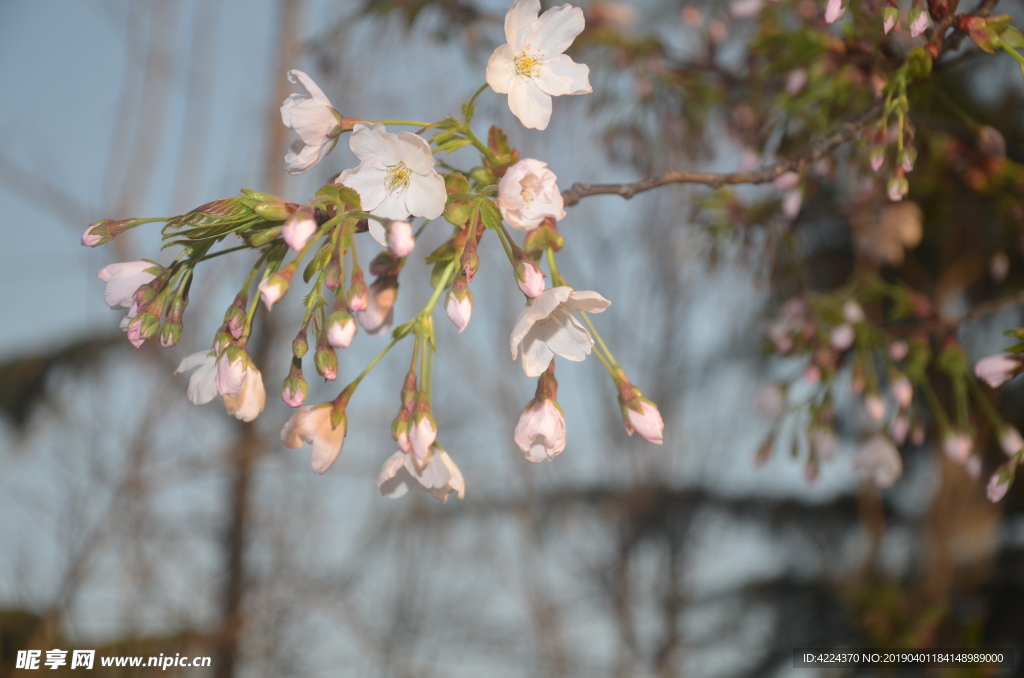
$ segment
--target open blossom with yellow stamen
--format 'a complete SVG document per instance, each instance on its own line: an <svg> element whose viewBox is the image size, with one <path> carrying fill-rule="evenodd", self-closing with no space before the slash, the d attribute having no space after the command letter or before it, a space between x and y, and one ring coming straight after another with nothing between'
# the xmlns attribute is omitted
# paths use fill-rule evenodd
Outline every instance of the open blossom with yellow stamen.
<svg viewBox="0 0 1024 678"><path fill-rule="evenodd" d="M447 197L444 181L435 170L435 161L428 143L420 136L406 132L395 134L388 133L382 124L365 122L355 125L350 141L350 148L362 163L357 168L343 171L335 182L353 189L359 194L363 209L378 217L405 221L410 215L434 219L443 213Z"/></svg>
<svg viewBox="0 0 1024 678"><path fill-rule="evenodd" d="M585 22L582 10L567 4L549 10L539 17L540 0L516 0L505 17L504 28L507 44L498 47L489 59L486 72L486 82L496 93L507 94L510 109L525 127L542 130L546 128L552 115L552 96L585 94L592 92L589 80L589 67L576 63L563 53L583 30Z"/></svg>
<svg viewBox="0 0 1024 678"><path fill-rule="evenodd" d="M560 221L566 214L562 197L557 185L557 177L543 161L527 158L521 160L510 167L498 184L498 205L503 217L510 226L519 230L529 231L538 227L547 216Z"/></svg>

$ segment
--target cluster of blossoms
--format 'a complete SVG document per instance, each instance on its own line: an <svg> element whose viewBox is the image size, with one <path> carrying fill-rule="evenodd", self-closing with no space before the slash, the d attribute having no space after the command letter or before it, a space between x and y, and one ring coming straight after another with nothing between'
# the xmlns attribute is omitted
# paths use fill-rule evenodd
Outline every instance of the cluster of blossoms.
<svg viewBox="0 0 1024 678"><path fill-rule="evenodd" d="M222 395L227 412L243 421L253 421L266 405L263 377L246 348L261 301L268 313L287 294L302 266L302 281L313 282L292 348L292 366L282 385L281 398L297 410L281 430L286 447L312 446L312 470L324 474L339 457L348 426L346 408L361 381L401 340L412 337L410 367L400 391L401 404L390 431L398 450L385 461L376 482L383 496L399 497L415 486L446 502L452 492L462 499L466 486L459 468L440 444L432 404L432 366L437 344L432 315L439 302L460 333L471 321L475 299L469 287L481 266L478 250L486 231L493 231L510 261L512 276L527 301L510 334L510 352L528 377L538 377L536 397L524 408L513 437L529 461L553 460L566 446L566 422L557 398L554 356L578 363L594 352L616 384L625 430L661 445L664 425L657 407L632 384L587 317L606 310L612 303L596 292L573 289L557 270L556 255L565 242L556 225L566 214L555 174L541 160L520 157L501 130L492 126L485 145L472 131L475 99L488 87L507 96L511 111L528 128L545 129L552 113L552 96L590 93L589 69L563 54L584 27L583 11L566 4L541 14L539 0L516 0L503 23L507 43L497 48L489 60L484 84L463 108L464 119L448 118L438 122L374 121L342 116L312 79L302 71L290 70L287 78L305 91L288 96L281 108L282 122L298 135L284 159L291 174L305 173L325 159L345 132L359 165L341 172L304 205L247 189L238 197L214 201L176 218L105 220L92 224L81 238L84 245L97 246L142 223L164 221L164 240L183 249L168 267L147 261L112 264L101 271L108 306L129 310L121 327L136 348L156 337L166 349L179 342L194 269L201 262L242 249L259 255L215 335L211 348L184 357L176 372L191 372L186 395L198 405ZM441 216L453 226L451 238L425 258L433 267L430 300L414 317L395 327L394 312L402 269L424 227ZM378 356L331 401L308 406L303 361L314 337L313 367L323 379L333 382L339 374L337 350L350 347L360 327L370 336L391 338ZM438 173L435 152L452 152L470 144L481 153L482 164L466 172ZM357 246L363 232L385 248L368 265L374 280L367 285ZM239 246L213 251L215 245L231 235L242 241ZM387 131L385 123L420 127L418 133ZM525 233L520 246L508 228Z"/></svg>
<svg viewBox="0 0 1024 678"><path fill-rule="evenodd" d="M902 476L903 464L898 447L925 444L927 427L934 427L943 453L976 480L981 476L984 461L976 443L979 427L971 412L979 411L1010 461L998 470L989 484L989 496L994 502L1003 496L1024 453L1024 438L995 411L972 372L966 352L951 336L944 337L935 355L928 335L918 332L894 334L868 319L860 302L884 302L890 305L888 321L922 320L934 316L930 304L918 293L871 276L855 281L853 288L825 296L797 297L786 302L766 330L773 352L801 364L801 377L788 383L771 383L760 389L756 403L759 411L777 420L758 458L764 462L772 452L785 421L794 420L806 436L808 455L805 468L810 481L818 477L820 463L835 458L839 444L834 425L835 402L853 397L861 401L863 416L853 425L863 439L853 462L875 486L889 488ZM978 363L975 374L994 388L1024 369L1024 342L1009 355L992 356ZM944 377L953 396L955 414L950 417L940 402L933 386L934 370Z"/></svg>

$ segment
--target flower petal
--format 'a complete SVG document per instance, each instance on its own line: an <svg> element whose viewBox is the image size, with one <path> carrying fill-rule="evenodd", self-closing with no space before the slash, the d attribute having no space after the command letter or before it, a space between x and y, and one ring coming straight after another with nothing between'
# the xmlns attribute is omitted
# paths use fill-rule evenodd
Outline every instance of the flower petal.
<svg viewBox="0 0 1024 678"><path fill-rule="evenodd" d="M396 135L387 133L384 126L378 123L362 122L355 125L350 139L350 150L363 162L372 161L378 163L383 167L397 164L400 160L395 145Z"/></svg>
<svg viewBox="0 0 1024 678"><path fill-rule="evenodd" d="M508 94L512 81L516 76L514 61L514 54L510 45L506 44L497 48L492 54L487 64L485 80L494 92L501 94Z"/></svg>
<svg viewBox="0 0 1024 678"><path fill-rule="evenodd" d="M363 209L372 212L390 196L385 187L386 173L383 169L364 163L354 169L346 170L339 175L335 182L353 189L359 194L361 203ZM390 217L393 218L404 218L405 214L400 217Z"/></svg>
<svg viewBox="0 0 1024 678"><path fill-rule="evenodd" d="M554 356L554 354L546 342L538 339L532 331L523 339L523 349L522 366L525 374L530 377L538 377L546 370Z"/></svg>
<svg viewBox="0 0 1024 678"><path fill-rule="evenodd" d="M416 173L421 175L433 172L436 163L429 144L423 137L409 132L403 132L396 136L395 149L399 160Z"/></svg>
<svg viewBox="0 0 1024 678"><path fill-rule="evenodd" d="M424 175L417 174L412 176L410 183L404 194L407 211L414 216L419 216L434 220L443 214L447 198L447 194L443 178L434 170Z"/></svg>
<svg viewBox="0 0 1024 678"><path fill-rule="evenodd" d="M516 0L506 15L504 22L504 29L506 40L516 51L522 50L526 40L532 31L537 20L541 5L539 0Z"/></svg>
<svg viewBox="0 0 1024 678"><path fill-rule="evenodd" d="M540 90L531 78L515 77L510 83L508 98L508 103L511 111L526 128L544 130L548 125L552 111L551 97Z"/></svg>
<svg viewBox="0 0 1024 678"><path fill-rule="evenodd" d="M577 64L568 55L560 54L545 62L539 73L534 80L541 91L552 96L585 94L593 92L589 81L589 67L583 64Z"/></svg>
<svg viewBox="0 0 1024 678"><path fill-rule="evenodd" d="M305 88L312 98L327 105L331 105L329 100L315 82L304 72L300 70L294 69L288 71L287 76L289 81Z"/></svg>
<svg viewBox="0 0 1024 678"><path fill-rule="evenodd" d="M599 313L608 308L612 303L597 292L584 290L580 291L573 290L563 305L569 310L590 313Z"/></svg>
<svg viewBox="0 0 1024 678"><path fill-rule="evenodd" d="M387 238L387 232L384 226L380 223L372 219L368 221L368 229L371 237L381 245L385 247L388 247Z"/></svg>
<svg viewBox="0 0 1024 678"><path fill-rule="evenodd" d="M585 20L582 9L565 4L550 9L541 16L534 25L528 42L532 48L538 49L549 57L564 52L572 43L575 38L584 30Z"/></svg>

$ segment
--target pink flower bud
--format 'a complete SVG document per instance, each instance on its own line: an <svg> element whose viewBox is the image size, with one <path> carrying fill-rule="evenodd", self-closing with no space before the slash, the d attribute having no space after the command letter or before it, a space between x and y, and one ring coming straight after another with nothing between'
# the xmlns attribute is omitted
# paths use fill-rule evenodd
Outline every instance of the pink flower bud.
<svg viewBox="0 0 1024 678"><path fill-rule="evenodd" d="M854 328L850 325L845 323L832 329L830 333L830 343L832 347L839 351L844 351L848 349L853 345L855 337Z"/></svg>
<svg viewBox="0 0 1024 678"><path fill-rule="evenodd" d="M282 298L289 288L289 282L279 275L275 274L260 283L258 287L263 302L268 311Z"/></svg>
<svg viewBox="0 0 1024 678"><path fill-rule="evenodd" d="M357 326L355 320L350 314L345 311L339 311L331 314L327 334L328 343L335 348L348 348L357 330Z"/></svg>
<svg viewBox="0 0 1024 678"><path fill-rule="evenodd" d="M855 300L847 300L844 304L842 309L844 320L851 324L856 324L865 320L865 315L861 306Z"/></svg>
<svg viewBox="0 0 1024 678"><path fill-rule="evenodd" d="M999 434L999 439L1000 445L1004 452L1008 456L1015 456L1024 446L1024 439L1016 428L1007 425Z"/></svg>
<svg viewBox="0 0 1024 678"><path fill-rule="evenodd" d="M470 321L473 309L473 301L469 294L465 295L461 301L452 289L448 294L445 306L445 310L448 317L451 321L458 329L460 334L467 327Z"/></svg>
<svg viewBox="0 0 1024 678"><path fill-rule="evenodd" d="M871 147L869 158L870 165L873 171L877 173L884 166L886 150L885 146L879 145Z"/></svg>
<svg viewBox="0 0 1024 678"><path fill-rule="evenodd" d="M1005 497L1012 482L1012 476L1001 469L991 476L987 486L987 497L992 503L996 503L1000 501Z"/></svg>
<svg viewBox="0 0 1024 678"><path fill-rule="evenodd" d="M845 12L845 8L841 0L828 0L825 12L825 21L830 24L842 18Z"/></svg>
<svg viewBox="0 0 1024 678"><path fill-rule="evenodd" d="M878 394L870 394L865 399L865 408L870 419L874 422L879 422L884 418L886 408L883 400Z"/></svg>
<svg viewBox="0 0 1024 678"><path fill-rule="evenodd" d="M307 396L308 386L304 380L290 378L284 383L281 393L282 400L290 407L294 408L299 407L304 403Z"/></svg>
<svg viewBox="0 0 1024 678"><path fill-rule="evenodd" d="M973 439L968 435L960 433L948 433L942 443L943 450L949 459L958 464L965 465L973 449Z"/></svg>
<svg viewBox="0 0 1024 678"><path fill-rule="evenodd" d="M964 464L965 471L971 479L978 480L980 477L982 466L980 455L972 454Z"/></svg>
<svg viewBox="0 0 1024 678"><path fill-rule="evenodd" d="M805 69L800 68L790 71L787 75L785 86L785 91L792 96L796 96L799 92L803 90L807 83L808 79L807 73Z"/></svg>
<svg viewBox="0 0 1024 678"><path fill-rule="evenodd" d="M659 445L663 444L663 436L664 424L657 406L652 402L642 397L637 397L625 404L624 409L627 421L627 433L632 435L634 431L648 442Z"/></svg>
<svg viewBox="0 0 1024 678"><path fill-rule="evenodd" d="M557 403L550 399L533 400L524 410L515 429L514 440L530 462L550 461L564 450L566 443L566 427L563 413Z"/></svg>
<svg viewBox="0 0 1024 678"><path fill-rule="evenodd" d="M910 9L909 19L911 36L916 37L924 33L929 24L929 18L927 13L922 6L917 6Z"/></svg>
<svg viewBox="0 0 1024 678"><path fill-rule="evenodd" d="M893 419L890 430L893 440L897 445L901 445L905 442L910 431L911 423L907 416L900 414Z"/></svg>
<svg viewBox="0 0 1024 678"><path fill-rule="evenodd" d="M909 188L908 182L906 178L902 176L894 176L889 180L887 188L887 194L891 201L895 202L899 202L907 195Z"/></svg>
<svg viewBox="0 0 1024 678"><path fill-rule="evenodd" d="M437 427L433 416L428 412L419 411L414 413L409 432L409 440L412 456L418 467L422 468L426 463L430 454L430 449L437 437Z"/></svg>
<svg viewBox="0 0 1024 678"><path fill-rule="evenodd" d="M899 362L906 358L909 353L909 347L906 341L902 340L894 340L889 346L889 354L892 360Z"/></svg>
<svg viewBox="0 0 1024 678"><path fill-rule="evenodd" d="M105 222L97 222L89 226L83 234L81 240L81 245L88 247L94 247L103 243L105 239L103 235L94 232L99 227L103 226Z"/></svg>
<svg viewBox="0 0 1024 678"><path fill-rule="evenodd" d="M891 389L893 396L897 403L902 408L906 408L910 406L913 398L913 388L909 379L905 375L900 375L891 382Z"/></svg>
<svg viewBox="0 0 1024 678"><path fill-rule="evenodd" d="M888 6L883 9L883 25L884 33L887 34L895 27L899 16L899 11L897 7Z"/></svg>
<svg viewBox="0 0 1024 678"><path fill-rule="evenodd" d="M236 348L229 348L221 353L217 361L217 392L223 396L237 396L242 389L246 376L246 356L243 350Z"/></svg>
<svg viewBox="0 0 1024 678"><path fill-rule="evenodd" d="M308 206L302 206L288 218L282 230L281 234L284 240L292 250L299 251L303 249L309 240L317 231L317 224L313 209Z"/></svg>
<svg viewBox="0 0 1024 678"><path fill-rule="evenodd" d="M981 359L975 367L975 373L977 377L988 384L991 388L996 388L1009 381L1019 374L1024 366L1019 356L1004 354L998 354Z"/></svg>
<svg viewBox="0 0 1024 678"><path fill-rule="evenodd" d="M399 257L406 257L413 251L415 244L415 239L412 232L412 226L409 222L403 221L395 221L390 224L388 231L388 247Z"/></svg>
<svg viewBox="0 0 1024 678"><path fill-rule="evenodd" d="M544 278L542 273L537 265L531 261L524 259L518 263L515 272L518 286L525 295L531 298L535 298L544 292L545 286Z"/></svg>
<svg viewBox="0 0 1024 678"><path fill-rule="evenodd" d="M803 193L799 190L791 190L784 194L781 207L783 213L788 219L793 220L799 215L803 200Z"/></svg>

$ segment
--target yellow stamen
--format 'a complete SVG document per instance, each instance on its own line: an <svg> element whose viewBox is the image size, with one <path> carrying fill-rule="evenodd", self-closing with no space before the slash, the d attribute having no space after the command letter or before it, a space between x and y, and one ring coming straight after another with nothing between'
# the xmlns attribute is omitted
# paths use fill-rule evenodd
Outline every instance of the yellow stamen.
<svg viewBox="0 0 1024 678"><path fill-rule="evenodd" d="M541 62L544 56L542 53L530 54L530 48L527 48L514 57L514 63L516 74L530 78L539 75Z"/></svg>
<svg viewBox="0 0 1024 678"><path fill-rule="evenodd" d="M385 181L385 188L392 193L403 190L409 186L412 170L402 163L388 167L388 175Z"/></svg>

